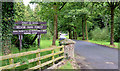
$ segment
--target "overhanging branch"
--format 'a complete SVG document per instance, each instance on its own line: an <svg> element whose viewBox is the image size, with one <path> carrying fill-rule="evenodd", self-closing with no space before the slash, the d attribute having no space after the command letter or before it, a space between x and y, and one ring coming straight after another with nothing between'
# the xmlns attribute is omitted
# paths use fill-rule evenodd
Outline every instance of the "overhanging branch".
<svg viewBox="0 0 120 71"><path fill-rule="evenodd" d="M59 11L64 7L67 2L63 2L63 5L60 7Z"/></svg>

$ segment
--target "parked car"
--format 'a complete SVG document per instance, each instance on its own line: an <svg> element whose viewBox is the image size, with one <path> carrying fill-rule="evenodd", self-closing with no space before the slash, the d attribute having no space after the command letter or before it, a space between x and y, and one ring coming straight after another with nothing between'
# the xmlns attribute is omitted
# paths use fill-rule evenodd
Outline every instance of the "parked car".
<svg viewBox="0 0 120 71"><path fill-rule="evenodd" d="M59 45L61 46L60 40L61 41L63 40L67 38L65 36L67 35L65 34L60 34Z"/></svg>

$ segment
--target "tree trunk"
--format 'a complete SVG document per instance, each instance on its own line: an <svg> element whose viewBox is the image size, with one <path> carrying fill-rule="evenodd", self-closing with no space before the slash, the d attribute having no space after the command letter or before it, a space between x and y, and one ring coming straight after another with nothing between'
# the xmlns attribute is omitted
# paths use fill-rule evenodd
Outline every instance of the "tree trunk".
<svg viewBox="0 0 120 71"><path fill-rule="evenodd" d="M83 36L82 40L86 40L84 38L84 29L83 18L82 19L82 36Z"/></svg>
<svg viewBox="0 0 120 71"><path fill-rule="evenodd" d="M54 16L54 34L53 38L52 45L55 45L56 39L56 27L57 19L56 10L57 8L55 3L54 8L55 11Z"/></svg>
<svg viewBox="0 0 120 71"><path fill-rule="evenodd" d="M75 38L77 41L77 32L75 32Z"/></svg>
<svg viewBox="0 0 120 71"><path fill-rule="evenodd" d="M75 32L74 33L75 38L77 41L77 36L76 27L74 27Z"/></svg>
<svg viewBox="0 0 120 71"><path fill-rule="evenodd" d="M57 19L57 5L56 7L56 39L58 39L58 35L57 24L58 26Z"/></svg>
<svg viewBox="0 0 120 71"><path fill-rule="evenodd" d="M56 28L56 39L58 39L58 31ZM57 28L57 26L55 27Z"/></svg>
<svg viewBox="0 0 120 71"><path fill-rule="evenodd" d="M110 41L110 45L114 45L114 8L111 8L111 36Z"/></svg>
<svg viewBox="0 0 120 71"><path fill-rule="evenodd" d="M88 33L87 28L87 24L86 15L85 18L85 26L86 36L86 40L88 40Z"/></svg>
<svg viewBox="0 0 120 71"><path fill-rule="evenodd" d="M75 39L75 31L73 29L73 39Z"/></svg>
<svg viewBox="0 0 120 71"><path fill-rule="evenodd" d="M69 39L72 39L71 30L70 29L68 30L69 34Z"/></svg>

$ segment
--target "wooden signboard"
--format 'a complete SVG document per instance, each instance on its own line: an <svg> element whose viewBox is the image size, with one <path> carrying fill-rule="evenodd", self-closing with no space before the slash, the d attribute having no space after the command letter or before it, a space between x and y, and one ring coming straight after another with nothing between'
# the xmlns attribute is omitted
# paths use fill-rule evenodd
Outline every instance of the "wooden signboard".
<svg viewBox="0 0 120 71"><path fill-rule="evenodd" d="M13 29L47 29L47 26L14 26Z"/></svg>
<svg viewBox="0 0 120 71"><path fill-rule="evenodd" d="M14 29L13 34L39 34L37 33L42 34L48 33L47 32L47 30L15 30Z"/></svg>
<svg viewBox="0 0 120 71"><path fill-rule="evenodd" d="M15 22L15 24L46 24L46 22L29 22L17 21L19 22Z"/></svg>
<svg viewBox="0 0 120 71"><path fill-rule="evenodd" d="M47 26L41 24L46 24L46 22L26 22L26 21L24 22L23 21L19 21L14 23L15 23L17 26L14 26L13 29L14 29L12 33L15 35L19 35L19 40L20 40L20 50L22 49L22 39L23 39L23 36L22 36L23 34L37 34L38 35L38 47L40 47L40 37L41 37L41 34L46 34L47 33L47 30L44 29L47 29ZM26 24L24 27L22 24ZM36 26L35 25L33 26L33 24L36 24ZM27 24L29 24L28 26ZM18 24L18 25L17 24ZM27 26L26 25L27 25ZM31 30L32 29L32 30Z"/></svg>

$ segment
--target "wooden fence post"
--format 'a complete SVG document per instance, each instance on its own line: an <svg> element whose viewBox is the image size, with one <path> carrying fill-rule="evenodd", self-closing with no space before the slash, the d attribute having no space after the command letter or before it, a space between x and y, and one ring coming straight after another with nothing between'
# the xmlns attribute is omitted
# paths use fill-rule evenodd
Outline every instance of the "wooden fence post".
<svg viewBox="0 0 120 71"><path fill-rule="evenodd" d="M14 61L12 57L10 60L9 58L9 63L12 64L14 63Z"/></svg>
<svg viewBox="0 0 120 71"><path fill-rule="evenodd" d="M14 59L12 58L9 59L9 64L14 64ZM16 71L13 69L11 70L9 71Z"/></svg>
<svg viewBox="0 0 120 71"><path fill-rule="evenodd" d="M52 51L53 57L52 55L53 65L55 64L54 59L54 48Z"/></svg>
<svg viewBox="0 0 120 71"><path fill-rule="evenodd" d="M62 48L62 51L64 51L64 45ZM63 55L64 57L64 52Z"/></svg>
<svg viewBox="0 0 120 71"><path fill-rule="evenodd" d="M37 64L37 65L41 65L41 63L40 58L39 58ZM36 59L38 57L40 57L40 53L36 53ZM42 69L40 68L39 68L40 70Z"/></svg>

